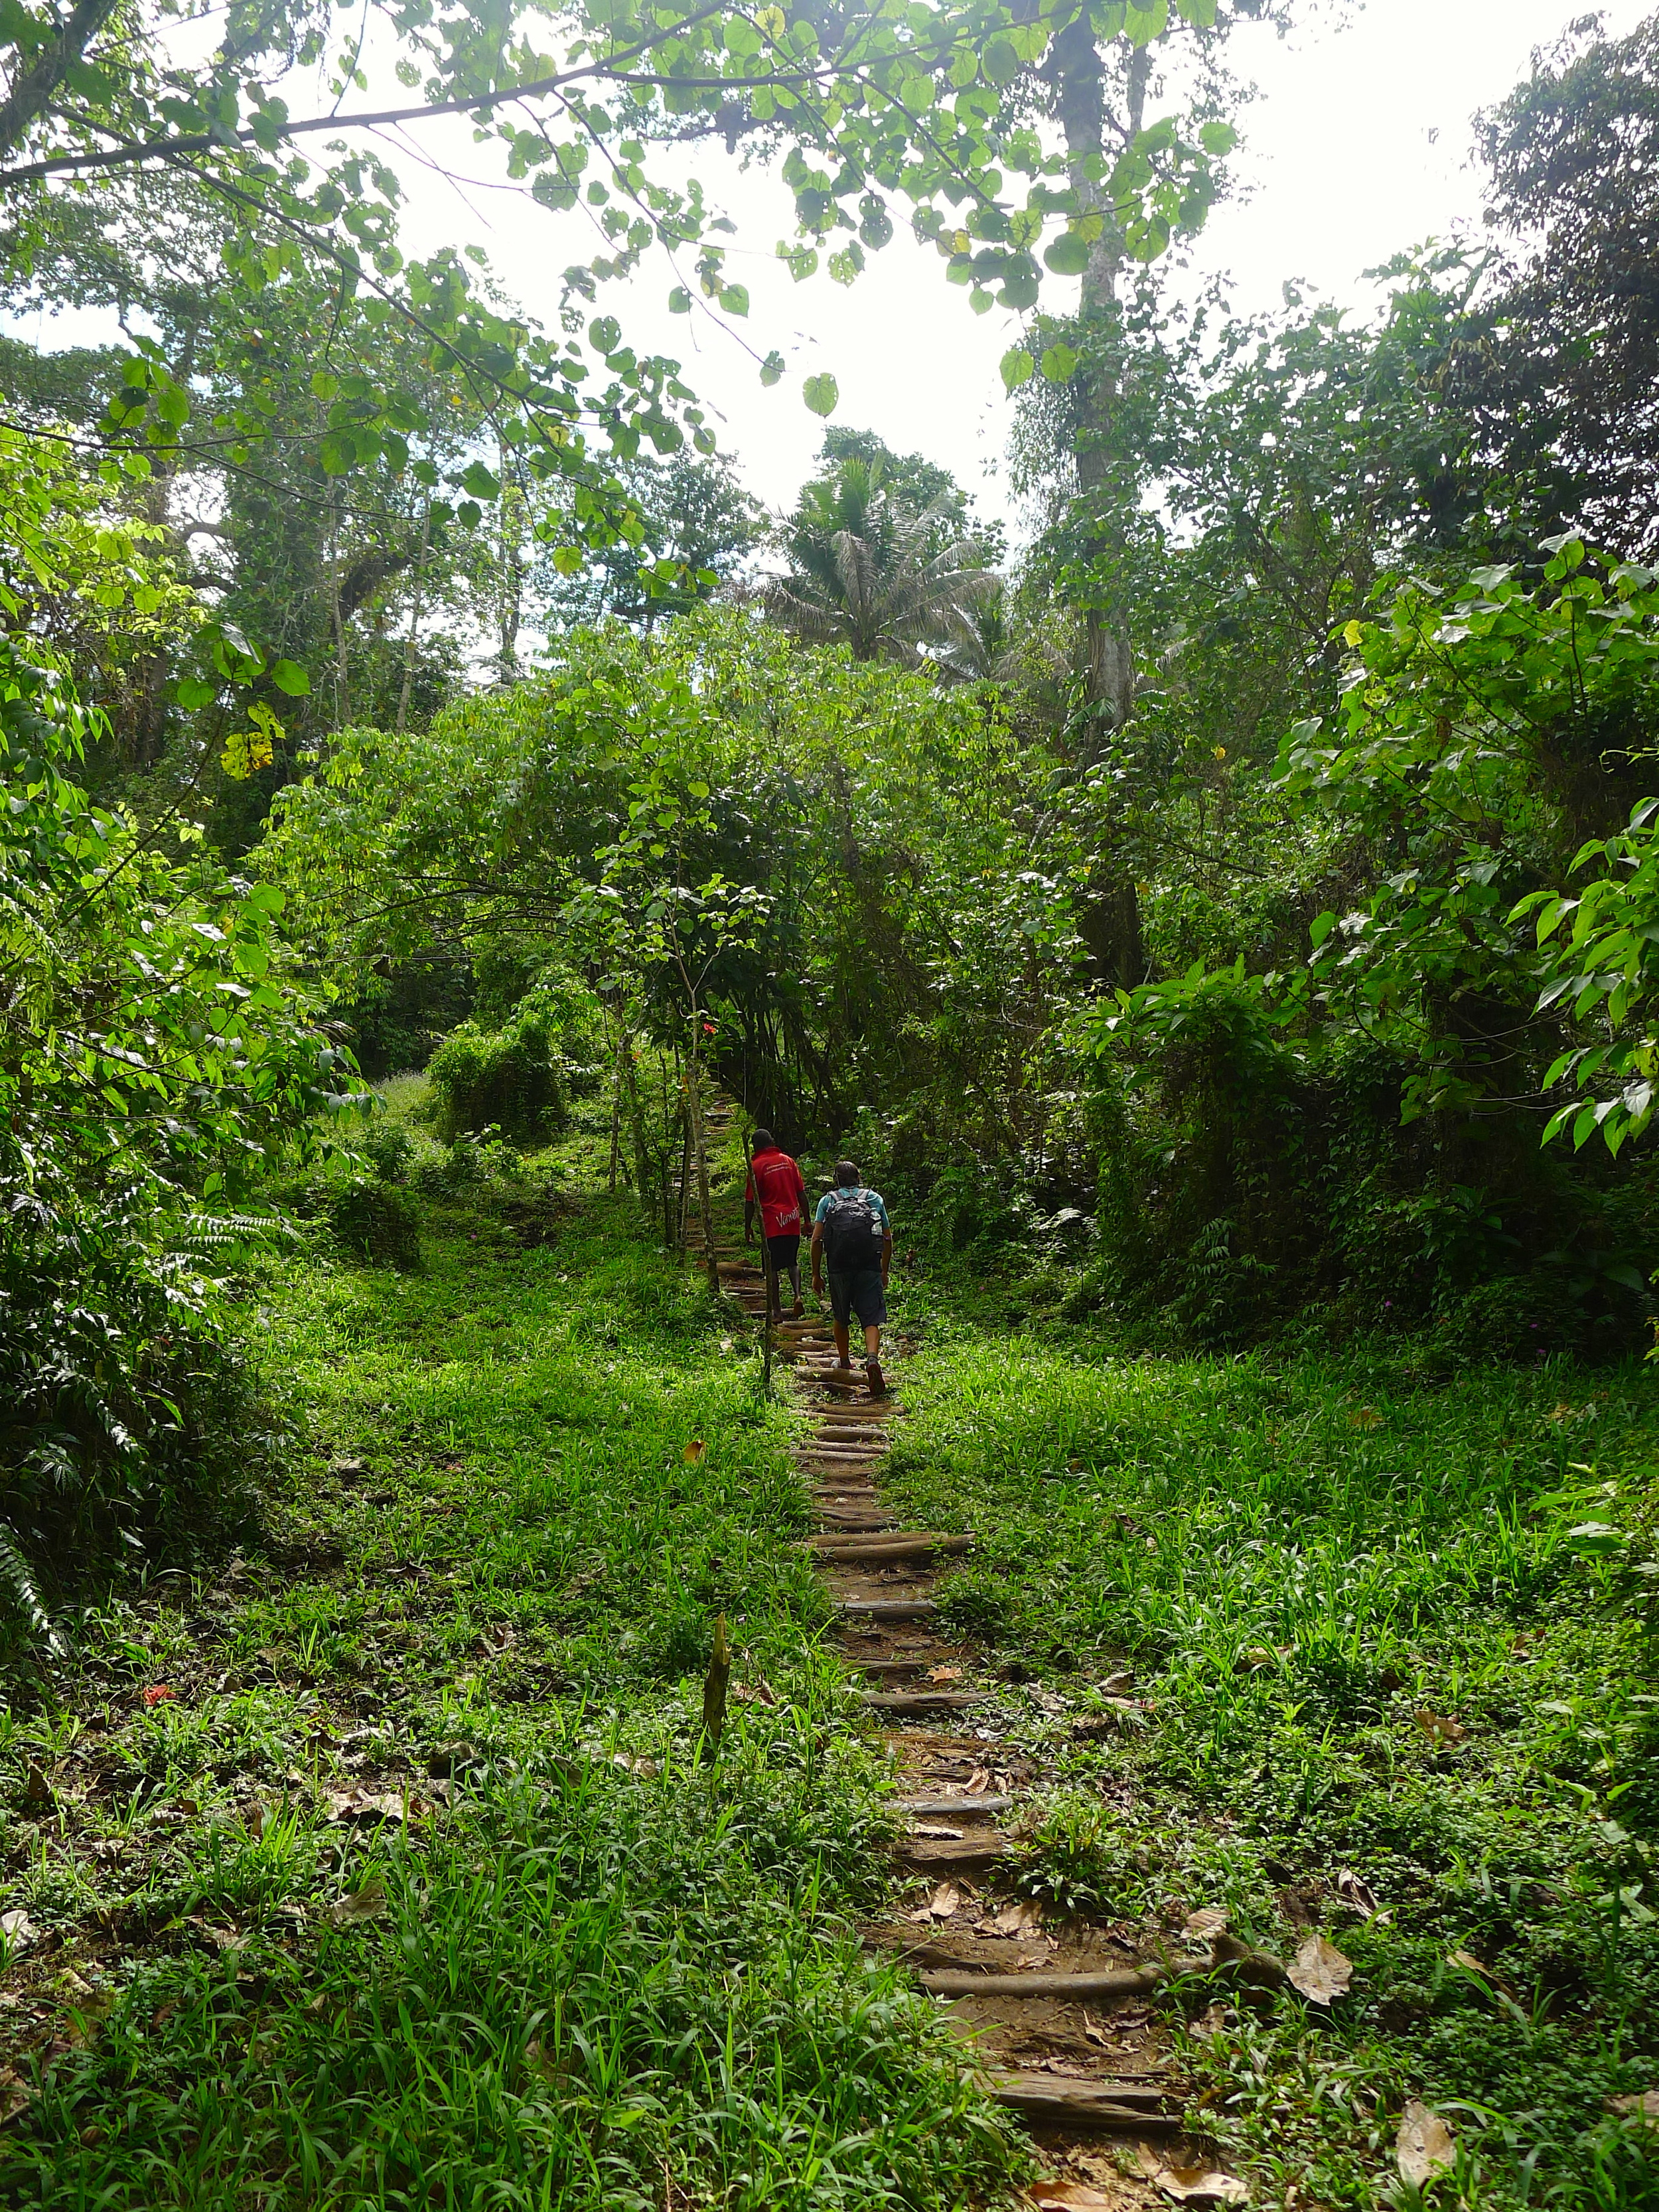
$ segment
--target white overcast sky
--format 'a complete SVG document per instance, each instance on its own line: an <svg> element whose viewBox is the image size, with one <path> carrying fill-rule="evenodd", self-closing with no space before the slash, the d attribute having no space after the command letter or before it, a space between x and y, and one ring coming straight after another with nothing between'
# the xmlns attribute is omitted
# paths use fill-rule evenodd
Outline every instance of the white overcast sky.
<svg viewBox="0 0 1659 2212"><path fill-rule="evenodd" d="M1500 97L1526 72L1531 54L1585 11L1571 0L1370 0L1342 27L1313 27L1281 42L1269 31L1242 30L1234 40L1239 72L1259 86L1236 165L1240 195L1215 211L1194 256L1194 270L1230 275L1241 310L1274 307L1291 278L1364 313L1373 295L1362 270L1480 213L1480 179L1469 165L1472 114ZM999 308L976 318L933 252L918 248L903 228L847 290L820 275L796 286L772 255L789 224L789 194L764 173L744 174L718 150L697 149L687 164L741 225L728 273L749 285L752 306L743 332L759 354L779 346L792 371L780 386L762 389L754 362L709 316L670 317L663 305L670 278L660 263L601 303L623 319L629 342L678 355L751 489L774 507L787 503L812 464L823 427L800 398L801 376L827 368L839 381L838 423L875 429L899 451L917 451L952 470L994 513L1005 507L999 471L1010 423L997 364L1018 332L1019 318ZM400 159L410 197L406 234L411 250L471 240L483 246L507 289L550 325L557 315L559 270L598 249L580 216L551 217L515 193L453 188ZM417 142L468 175L489 177L488 149L426 125ZM1610 34L1623 34L1650 12L1652 0L1613 0L1602 11ZM1046 281L1057 308L1074 303L1075 283Z"/></svg>
<svg viewBox="0 0 1659 2212"><path fill-rule="evenodd" d="M1361 273L1406 248L1480 217L1480 178L1469 165L1472 114L1502 96L1526 72L1531 54L1584 12L1583 0L1365 0L1340 27L1313 27L1285 40L1245 26L1233 40L1237 73L1258 85L1235 165L1238 195L1215 212L1194 254L1194 274L1227 273L1241 311L1273 307L1289 279L1364 313L1373 296ZM740 329L757 356L779 347L791 373L770 391L760 386L756 361L712 316L671 317L665 306L672 277L660 256L601 301L635 347L677 355L750 488L774 507L787 505L812 465L823 426L801 400L802 376L829 368L840 384L839 423L875 429L899 451L918 451L953 471L991 514L1007 512L999 473L1010 424L997 364L1018 332L1019 318L998 308L977 319L934 253L917 247L904 226L849 290L820 275L796 286L773 254L791 224L790 194L764 172L744 173L719 149L698 148L653 164L677 178L692 171L741 226L727 272L750 288L752 310ZM447 244L483 247L505 289L550 328L556 324L562 268L599 250L587 216L541 210L521 187L504 191L492 144L474 145L469 125L447 120L377 138L409 188L404 243L415 254ZM21 330L46 347L107 335L71 313ZM1609 0L1601 11L1610 35L1624 34L1650 13L1655 0ZM1048 278L1044 296L1061 311L1075 303L1075 283ZM421 154L478 183L460 188L420 164ZM370 97L395 94L389 70L375 66Z"/></svg>

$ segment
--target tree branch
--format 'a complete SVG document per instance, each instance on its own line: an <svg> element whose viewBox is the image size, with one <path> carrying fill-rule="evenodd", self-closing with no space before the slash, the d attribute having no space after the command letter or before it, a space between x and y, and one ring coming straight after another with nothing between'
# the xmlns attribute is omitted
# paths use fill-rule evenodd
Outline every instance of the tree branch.
<svg viewBox="0 0 1659 2212"><path fill-rule="evenodd" d="M77 4L29 68L21 72L0 108L0 154L9 152L47 106L70 70L115 9L116 0L77 0Z"/></svg>
<svg viewBox="0 0 1659 2212"><path fill-rule="evenodd" d="M449 115L481 113L519 100L544 95L586 78L621 79L621 65L720 12L726 0L708 0L708 3L619 52L553 76L465 98L367 112L327 115L258 127L283 140L329 130L375 127ZM234 132L192 134L50 157L0 171L0 186L17 185L60 173L121 167L174 155L223 150L258 143L259 131L250 125ZM45 59L20 83L0 112L0 152L7 149L46 105L75 56L66 54L7 136L4 119L45 66ZM97 19L82 36L82 44L112 9L116 0L80 0L70 26L85 15ZM741 91L744 80L708 82ZM643 80L678 83L684 79Z"/></svg>

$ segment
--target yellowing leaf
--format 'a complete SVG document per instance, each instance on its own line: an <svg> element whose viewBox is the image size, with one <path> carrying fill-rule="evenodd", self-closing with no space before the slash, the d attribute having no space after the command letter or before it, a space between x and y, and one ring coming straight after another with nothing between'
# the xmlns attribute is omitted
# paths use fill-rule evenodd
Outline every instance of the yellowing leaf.
<svg viewBox="0 0 1659 2212"><path fill-rule="evenodd" d="M1363 642L1364 633L1362 624L1358 620L1350 620L1345 626L1343 633L1344 640L1349 647L1357 648Z"/></svg>
<svg viewBox="0 0 1659 2212"><path fill-rule="evenodd" d="M706 1442L701 1438L694 1438L684 1447L683 1456L684 1462L689 1465L701 1464L706 1456L707 1448Z"/></svg>
<svg viewBox="0 0 1659 2212"><path fill-rule="evenodd" d="M284 736L283 726L270 708L263 702L255 702L248 710L252 727L247 731L233 732L228 737L222 757L222 767L233 779L240 781L272 764L275 744Z"/></svg>

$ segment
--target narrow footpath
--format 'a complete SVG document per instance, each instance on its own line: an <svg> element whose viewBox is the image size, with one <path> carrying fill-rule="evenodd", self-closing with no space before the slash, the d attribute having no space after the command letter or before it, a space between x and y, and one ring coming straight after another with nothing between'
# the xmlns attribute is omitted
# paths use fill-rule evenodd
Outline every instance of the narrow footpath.
<svg viewBox="0 0 1659 2212"><path fill-rule="evenodd" d="M903 1420L902 1340L885 1364L889 1395L872 1399L861 1367L841 1370L828 1321L810 1318L776 1325L773 1345L807 1425L793 1455L811 1492L819 1528L809 1540L836 1606L836 1645L868 1686L861 1699L883 1732L908 1833L897 1852L897 1890L890 1913L862 1931L866 1946L901 1955L925 1991L944 2002L989 2094L1019 2117L1037 2144L1046 2175L1030 2191L1035 2205L1081 2211L1158 2202L1150 2186L1195 2171L1178 2152L1184 2130L1179 2068L1146 2002L1173 1962L1143 1963L1121 1930L1055 1917L998 1881L1009 1851L1003 1831L1045 1775L995 1722L992 1692L972 1686L981 1656L945 1632L935 1592L942 1563L972 1551L972 1536L902 1528L883 1504L879 1482L896 1424ZM722 1289L763 1325L767 1295L757 1255L719 1237L714 1253ZM737 1109L724 1098L709 1110L710 1145L723 1143L737 1125ZM691 1255L705 1259L700 1224L687 1225Z"/></svg>

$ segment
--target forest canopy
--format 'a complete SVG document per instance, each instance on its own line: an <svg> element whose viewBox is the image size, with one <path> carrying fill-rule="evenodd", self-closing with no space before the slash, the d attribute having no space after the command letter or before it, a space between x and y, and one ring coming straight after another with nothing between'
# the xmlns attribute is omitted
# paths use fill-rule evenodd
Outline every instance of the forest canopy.
<svg viewBox="0 0 1659 2212"><path fill-rule="evenodd" d="M45 1316L133 1224L185 1333L216 1327L189 1256L241 1200L247 1165L317 1140L316 1108L466 1033L471 1053L597 1067L620 1102L637 1055L702 1054L795 1142L848 1135L920 1195L995 1181L1000 1236L1073 1220L1072 1304L1243 1343L1311 1311L1472 1330L1519 1351L1639 1344L1650 1309L1655 633L1643 312L1626 280L1649 208L1654 28L1613 43L1581 27L1479 126L1492 197L1488 242L1401 258L1370 322L1302 298L1254 319L1170 288L1167 254L1226 185L1236 45L1269 9L1184 4L1090 16L947 10L843 25L806 14L548 19L564 54L400 16L411 109L467 111L556 210L586 188L611 250L566 277L560 329L538 330L469 253L403 260L393 173L284 104L294 70L332 70L342 125L358 85L328 19L234 24L205 60L167 59L143 21L92 9L13 26L18 73L1 122L9 304L102 313L108 342L57 354L8 337L1 475L13 708L9 1085L15 1158L12 1458L112 1510L163 1437L146 1426L171 1332L124 1334L122 1413ZM708 211L654 180L664 149L713 131L777 163L805 266L832 243L849 278L903 219L940 247L941 276L1030 313L1008 358L1015 478L1035 525L1017 552L937 464L836 424L792 513L769 519L742 488L672 362L636 356L595 288L630 283L653 239L696 249L705 307L739 312ZM653 1219L678 1139L668 1092L650 1142L637 1097L631 1149ZM14 1528L19 1600L52 1516L43 1492ZM1074 313L1038 288L1080 276Z"/></svg>
<svg viewBox="0 0 1659 2212"><path fill-rule="evenodd" d="M1659 15L1622 36L1581 17L1472 124L1484 222L1392 244L1359 311L1289 281L1266 309L1197 268L1212 211L1243 191L1255 58L1293 32L1342 37L1354 11L1316 0L699 0L338 6L7 0L0 49L0 2208L344 2205L847 2212L1189 2200L1368 2212L1637 2212L1652 2203L1659 1957L1654 1394L1659 1384L1659 524L1655 514ZM989 317L1006 462L970 486L921 433L843 416L835 340L804 362L756 270L844 299L883 255L937 301L938 343L882 370L953 397L959 314ZM747 414L697 390L715 337L817 449L762 500ZM534 241L529 303L490 262L494 215ZM448 197L428 252L405 182L418 163ZM1025 2120L1077 2120L1041 2182Z"/></svg>

